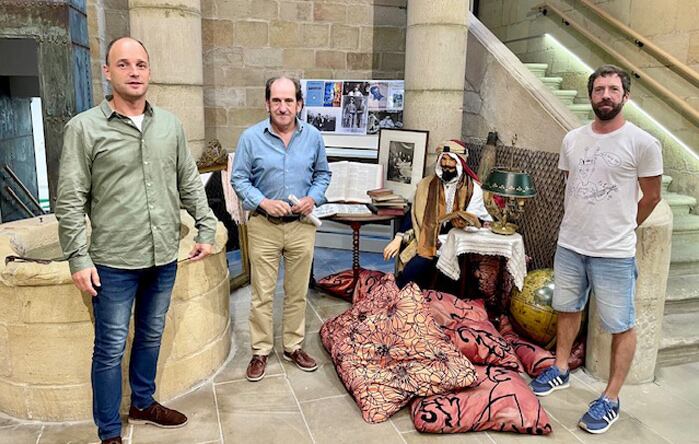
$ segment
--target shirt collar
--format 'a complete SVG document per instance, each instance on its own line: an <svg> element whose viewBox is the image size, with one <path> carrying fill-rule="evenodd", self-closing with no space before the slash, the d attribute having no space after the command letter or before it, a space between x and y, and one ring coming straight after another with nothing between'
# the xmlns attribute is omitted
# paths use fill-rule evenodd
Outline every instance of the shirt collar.
<svg viewBox="0 0 699 444"><path fill-rule="evenodd" d="M108 102L112 100L113 95L107 95L101 103L100 106L101 110L105 116L109 120L115 116L120 117L124 117L116 111L112 109ZM152 106L147 100L146 102L145 109L144 113L149 116L152 117L154 111Z"/></svg>
<svg viewBox="0 0 699 444"><path fill-rule="evenodd" d="M299 120L298 115L295 119L296 123L296 126L295 133L301 133L305 127L306 124L300 118ZM271 134L275 134L272 130L271 122L271 118L267 118L265 121L265 125L264 127L265 131Z"/></svg>

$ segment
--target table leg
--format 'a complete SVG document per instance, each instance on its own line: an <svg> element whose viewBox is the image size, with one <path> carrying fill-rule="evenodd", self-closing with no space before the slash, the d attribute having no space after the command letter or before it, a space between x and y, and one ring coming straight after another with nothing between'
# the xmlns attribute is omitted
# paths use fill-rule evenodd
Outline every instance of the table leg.
<svg viewBox="0 0 699 444"><path fill-rule="evenodd" d="M357 222L351 222L352 234L352 261L353 279L353 283L352 288L354 288L359 277L360 266L359 257L359 244L361 223Z"/></svg>

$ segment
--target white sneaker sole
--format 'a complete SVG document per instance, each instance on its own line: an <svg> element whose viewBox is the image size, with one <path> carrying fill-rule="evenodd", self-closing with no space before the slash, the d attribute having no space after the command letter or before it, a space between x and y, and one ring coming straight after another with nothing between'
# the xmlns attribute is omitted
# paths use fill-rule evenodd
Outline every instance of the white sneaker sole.
<svg viewBox="0 0 699 444"><path fill-rule="evenodd" d="M616 422L619 417L619 415L618 415L608 423L607 426L602 429L596 430L592 430L588 429L586 425L582 421L578 423L578 426L582 429L589 433L594 434L601 434L605 432Z"/></svg>
<svg viewBox="0 0 699 444"><path fill-rule="evenodd" d="M532 390L536 396L541 397L547 396L555 391L565 389L569 387L570 385L570 381L567 382L561 385L550 388L548 391L544 392L535 392Z"/></svg>
<svg viewBox="0 0 699 444"><path fill-rule="evenodd" d="M284 354L282 354L283 359L289 362L291 362L295 364L300 370L308 372L312 372L316 370L317 370L318 366L317 364L313 367L312 368L308 368L302 367L298 364L290 357L289 357Z"/></svg>

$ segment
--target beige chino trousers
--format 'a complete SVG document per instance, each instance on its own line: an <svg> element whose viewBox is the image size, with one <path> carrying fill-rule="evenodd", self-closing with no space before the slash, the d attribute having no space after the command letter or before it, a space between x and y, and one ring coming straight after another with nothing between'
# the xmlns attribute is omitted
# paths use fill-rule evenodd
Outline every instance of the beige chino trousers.
<svg viewBox="0 0 699 444"><path fill-rule="evenodd" d="M290 353L301 347L304 339L306 299L314 250L316 228L313 225L297 221L278 224L271 223L263 216L253 214L248 223L249 254L251 265L251 277L252 293L249 322L251 346L254 354L267 355L272 351L274 338L273 319L273 303L281 257L285 260L283 320L283 349Z"/></svg>

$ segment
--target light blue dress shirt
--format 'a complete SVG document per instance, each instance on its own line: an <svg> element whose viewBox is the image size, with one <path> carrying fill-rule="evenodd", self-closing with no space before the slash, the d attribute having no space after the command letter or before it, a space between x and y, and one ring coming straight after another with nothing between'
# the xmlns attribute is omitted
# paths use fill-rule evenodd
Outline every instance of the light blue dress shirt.
<svg viewBox="0 0 699 444"><path fill-rule="evenodd" d="M287 148L279 136L273 132L269 118L243 131L238 141L231 178L232 185L241 200L246 210L255 210L264 198L288 201L288 195L293 194L300 199L309 195L318 206L325 202L325 192L330 182L331 177L322 136L316 128L301 121L297 117L295 130Z"/></svg>

